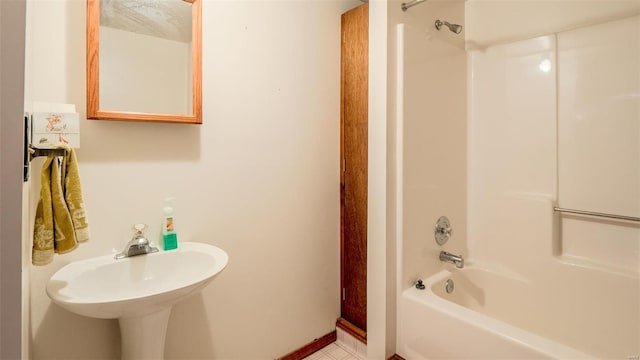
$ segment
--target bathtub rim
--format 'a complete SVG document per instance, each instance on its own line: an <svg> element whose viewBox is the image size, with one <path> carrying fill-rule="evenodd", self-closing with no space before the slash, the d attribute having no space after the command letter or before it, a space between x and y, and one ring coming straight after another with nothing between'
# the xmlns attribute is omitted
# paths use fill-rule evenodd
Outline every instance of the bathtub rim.
<svg viewBox="0 0 640 360"><path fill-rule="evenodd" d="M442 313L475 328L488 332L503 340L512 342L551 358L562 359L596 359L598 358L571 347L554 341L481 313L462 306L441 297L433 291L432 287L442 283L451 276L453 271L466 271L464 270L453 270L443 269L423 280L426 287L423 291L412 286L402 291L401 297L410 301L414 301L431 309ZM472 270L483 270L481 268Z"/></svg>

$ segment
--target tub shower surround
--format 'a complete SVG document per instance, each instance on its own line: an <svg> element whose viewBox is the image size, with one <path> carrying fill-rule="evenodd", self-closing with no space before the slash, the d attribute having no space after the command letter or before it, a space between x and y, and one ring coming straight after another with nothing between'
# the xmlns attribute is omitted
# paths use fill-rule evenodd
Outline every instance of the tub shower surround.
<svg viewBox="0 0 640 360"><path fill-rule="evenodd" d="M428 67L427 47L443 46L432 40L415 50L416 27L399 25L398 41L403 44L399 69L404 80L403 159L403 237L398 252L410 256L400 260L401 282L398 295L397 353L407 359L456 358L636 358L640 352L640 307L640 287L638 262L640 225L631 221L595 218L553 211L557 206L637 217L640 213L640 160L640 132L638 98L640 91L640 17L634 16L467 51L468 85L467 236L454 237L442 248L427 245L419 252L415 247L413 224L418 207L411 201L421 190L410 181L418 166L412 160L420 149L413 140L417 122L444 121L440 118L415 116L418 99L410 94L420 93L410 78L422 76L419 58ZM466 246L464 269L437 262L437 251L459 252L450 246ZM417 265L414 253L424 255L423 266ZM413 284L419 277L426 286L422 291Z"/></svg>

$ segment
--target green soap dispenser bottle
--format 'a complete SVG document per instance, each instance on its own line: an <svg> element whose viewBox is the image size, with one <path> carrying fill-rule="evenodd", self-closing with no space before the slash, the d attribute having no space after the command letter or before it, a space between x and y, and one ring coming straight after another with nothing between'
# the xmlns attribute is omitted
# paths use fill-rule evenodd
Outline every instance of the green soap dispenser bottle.
<svg viewBox="0 0 640 360"><path fill-rule="evenodd" d="M163 208L164 214L163 227L162 231L163 245L163 250L171 250L177 248L177 235L175 231L173 200L175 199L170 197L165 199L165 203Z"/></svg>

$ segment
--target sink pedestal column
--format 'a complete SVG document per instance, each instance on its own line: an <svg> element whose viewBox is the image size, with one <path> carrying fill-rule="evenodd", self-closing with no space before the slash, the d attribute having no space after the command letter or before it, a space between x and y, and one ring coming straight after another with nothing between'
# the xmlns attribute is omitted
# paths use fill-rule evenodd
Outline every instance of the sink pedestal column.
<svg viewBox="0 0 640 360"><path fill-rule="evenodd" d="M126 360L155 359L164 359L164 350L167 326L171 310L171 306L167 308L153 313L134 317L123 317L118 319L121 332L121 359Z"/></svg>

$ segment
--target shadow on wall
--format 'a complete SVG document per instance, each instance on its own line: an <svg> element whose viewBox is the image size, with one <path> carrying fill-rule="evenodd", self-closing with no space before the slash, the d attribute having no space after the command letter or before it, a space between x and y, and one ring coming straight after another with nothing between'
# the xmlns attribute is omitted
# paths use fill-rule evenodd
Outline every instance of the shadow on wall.
<svg viewBox="0 0 640 360"><path fill-rule="evenodd" d="M165 344L165 356L168 360L172 358L179 359L215 359L214 346L215 339L212 334L206 313L206 308L202 294L199 293L177 304L173 308L169 322ZM184 331L184 329L189 329L190 336L186 337L175 334ZM175 343L174 339L180 339L179 343Z"/></svg>
<svg viewBox="0 0 640 360"><path fill-rule="evenodd" d="M34 353L31 354L33 359L98 359L97 354L104 355L103 359L120 359L120 343L119 328L117 320L109 319L95 319L74 314L52 303L46 311L39 327L32 340L35 344L41 344L37 347L32 347ZM37 349L46 349L46 353L39 353ZM98 342L91 340L96 338L103 339ZM96 349L96 344L101 344L102 348Z"/></svg>
<svg viewBox="0 0 640 360"><path fill-rule="evenodd" d="M119 325L117 319L97 319L74 314L51 302L46 311L39 328L31 341L41 346L31 348L36 351L31 355L35 359L119 359L121 349ZM211 359L215 357L210 326L205 315L206 310L202 294L196 294L173 307L167 333L165 354L167 358ZM192 336L186 337L180 337L175 333L183 331L188 327ZM178 344L171 344L172 339L188 339L188 342L182 341ZM38 353L37 349L46 350L46 353ZM96 344L100 344L100 348L96 348ZM172 356L172 348L176 350ZM95 342L96 337L101 340ZM102 354L98 358L95 354Z"/></svg>
<svg viewBox="0 0 640 360"><path fill-rule="evenodd" d="M83 162L101 162L122 161L136 162L141 161L145 162L183 160L198 160L200 156L200 141L201 125L124 122L93 120L83 120L81 126L81 157Z"/></svg>

